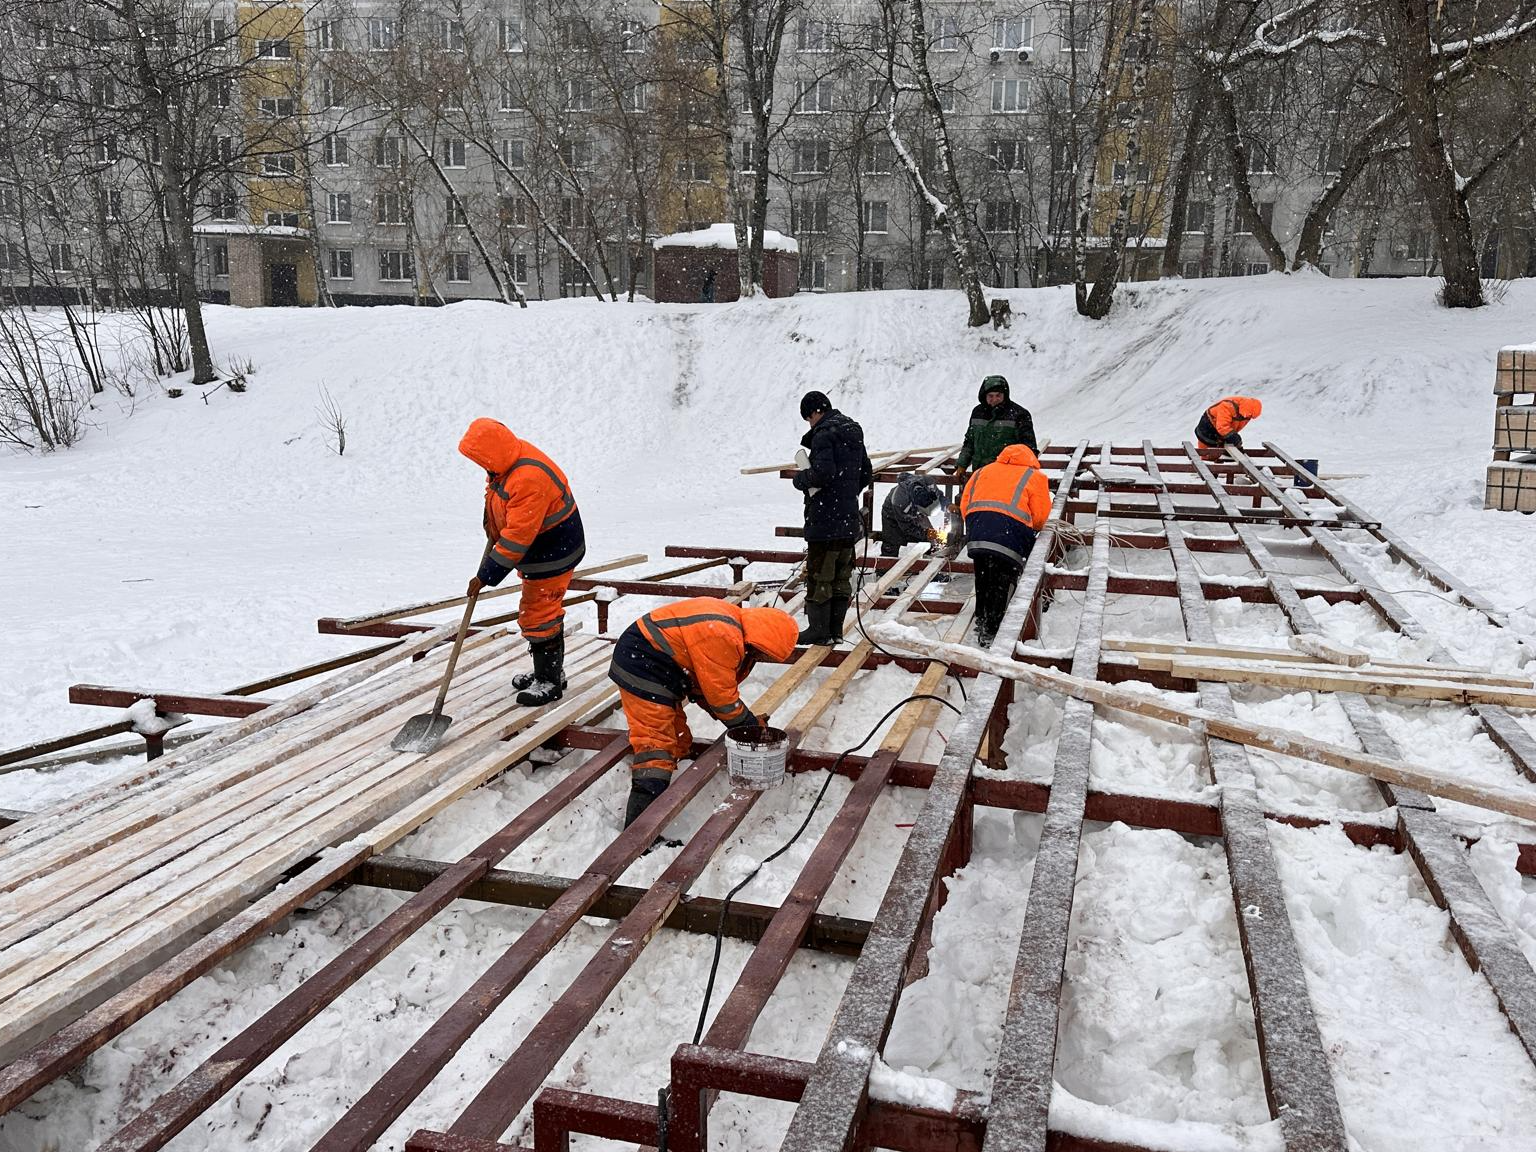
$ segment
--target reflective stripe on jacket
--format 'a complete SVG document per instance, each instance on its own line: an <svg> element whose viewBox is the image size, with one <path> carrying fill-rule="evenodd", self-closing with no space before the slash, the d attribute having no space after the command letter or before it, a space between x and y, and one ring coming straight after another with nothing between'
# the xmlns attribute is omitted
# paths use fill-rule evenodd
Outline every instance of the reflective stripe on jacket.
<svg viewBox="0 0 1536 1152"><path fill-rule="evenodd" d="M485 523L487 534L496 538L490 557L505 569L520 569L527 577L548 577L572 569L584 553L584 540L574 498L565 475L543 451L520 439L499 421L483 418L473 421L459 445L460 452L486 470ZM575 517L575 524L541 542L540 537ZM538 571L524 565L525 556Z"/></svg>
<svg viewBox="0 0 1536 1152"><path fill-rule="evenodd" d="M1004 449L998 460L972 475L962 494L960 508L965 521L969 553L994 552L1022 565L1032 548L1036 534L1049 518L1051 507L1049 484L1034 453L1024 445L1013 445Z"/></svg>
<svg viewBox="0 0 1536 1152"><path fill-rule="evenodd" d="M680 702L683 697L694 696L714 717L729 726L750 715L740 697L739 678L748 650L741 608L722 600L703 597L678 601L642 616L627 630L610 668L610 678L621 687L650 700ZM661 659L657 660L623 642L633 632ZM621 660L620 648L628 648Z"/></svg>

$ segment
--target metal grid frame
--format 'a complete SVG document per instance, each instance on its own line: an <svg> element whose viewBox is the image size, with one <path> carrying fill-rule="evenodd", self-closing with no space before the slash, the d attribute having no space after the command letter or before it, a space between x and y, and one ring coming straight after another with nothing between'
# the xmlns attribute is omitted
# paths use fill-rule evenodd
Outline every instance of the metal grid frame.
<svg viewBox="0 0 1536 1152"><path fill-rule="evenodd" d="M534 1152L564 1150L578 1133L689 1152L708 1147L708 1109L722 1092L798 1103L782 1148L798 1152L878 1147L915 1151L1103 1148L1048 1127L1058 1009L1082 825L1091 819L1221 838L1227 857L1269 1102L1289 1150L1345 1149L1347 1139L1266 833L1269 820L1308 827L1332 823L1313 814L1265 810L1242 747L1209 738L1206 757L1222 795L1216 803L1090 789L1091 705L1067 701L1051 784L974 775L977 761L1000 768L1013 682L872 651L866 643L853 650L797 652L784 680L828 669L831 700L860 668L892 662L936 685L947 675L970 675L967 705L938 764L901 758L908 737L933 719L911 710L901 739L838 767L856 782L782 905L733 904L724 933L756 947L702 1042L675 1050L665 1108L544 1085L547 1076L658 931L713 932L721 902L686 892L751 807L755 794L733 791L650 888L624 888L616 879L722 766L721 746L706 747L646 816L572 880L502 870L496 864L623 759L626 739L586 717L563 730L555 746L594 753L511 822L456 862L346 853L309 864L286 885L0 1071L0 1111L13 1107L325 888L353 884L393 888L413 895L101 1146L114 1151L160 1148L355 982L455 899L490 900L544 912L315 1147L332 1151L367 1148L406 1109L494 1008L583 915L617 921L610 939L446 1132L416 1131L406 1146L418 1152L509 1152L498 1138L531 1101ZM1465 606L1502 627L1504 617L1273 445L1251 452L1081 444L1042 452L1055 492L1054 518L1040 536L999 634L1004 650L1033 640L1055 593L1083 593L1076 643L1069 652L1022 648L1018 657L1108 682L1136 678L1187 691L1191 682L1145 671L1103 650L1104 603L1113 595L1176 597L1188 640L1214 642L1207 602L1227 597L1277 606L1295 632L1319 631L1302 597L1369 604L1394 631L1421 638L1426 630L1345 545L1345 533L1364 534ZM927 937L949 875L968 861L975 804L1045 815L989 1108L963 1092L950 1112L872 1101L866 1083L903 989L926 970ZM1525 1050L1536 1060L1536 975L1473 876L1460 839L1422 793L1381 785L1388 808L1379 819L1335 822L1352 843L1410 852L1472 967L1483 973ZM754 1025L798 948L858 957L818 1060L794 1061L744 1051ZM885 786L923 787L927 793L876 916L868 921L820 913L819 906ZM794 563L797 552L674 546L667 555L692 562L640 579L583 577L572 600L595 599L603 624L614 596L727 595L725 586L678 583L677 577L727 564L738 583L750 565ZM255 693L348 662L343 658L212 696L76 685L72 699L121 707L149 695L160 709L242 717L269 705ZM1481 726L1524 774L1536 781L1536 741L1500 707L1471 705ZM950 617L959 632L970 616L965 602L924 596L933 563L903 597L874 594L868 610ZM1332 567L1335 579L1304 582L1282 572L1265 531L1287 531ZM1338 696L1365 749L1390 758L1398 753L1364 696ZM432 628L407 619L325 619L321 631L397 639ZM1166 553L1173 577L1114 572L1109 557L1114 546ZM1202 577L1195 552L1243 554L1261 579L1241 582ZM877 479L891 483L909 469L931 470L949 456L928 450L879 459ZM1227 684L1195 684L1203 708L1231 712ZM906 557L864 561L888 584L914 566ZM32 747L33 756L123 729L111 725ZM795 747L792 771L827 770L834 757ZM1060 564L1079 542L1090 546L1086 572ZM1517 867L1536 876L1536 842L1521 845ZM1117 464L1142 469L1147 481L1116 479ZM1293 482L1306 481L1313 508L1299 502Z"/></svg>

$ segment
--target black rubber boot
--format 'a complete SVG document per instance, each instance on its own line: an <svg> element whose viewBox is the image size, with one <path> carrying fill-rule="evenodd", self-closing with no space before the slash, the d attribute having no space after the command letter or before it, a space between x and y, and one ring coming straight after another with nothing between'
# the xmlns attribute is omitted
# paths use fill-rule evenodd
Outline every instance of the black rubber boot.
<svg viewBox="0 0 1536 1152"><path fill-rule="evenodd" d="M513 685L521 688L516 698L520 705L533 707L545 705L560 699L563 695L567 682L563 672L564 640L563 634L547 641L529 644L534 668L526 684L517 684L522 676L514 678Z"/></svg>
<svg viewBox="0 0 1536 1152"><path fill-rule="evenodd" d="M801 645L822 645L830 643L829 626L832 602L830 600L820 603L807 603L805 608L808 626L798 634L797 643Z"/></svg>
<svg viewBox="0 0 1536 1152"><path fill-rule="evenodd" d="M842 642L844 625L851 600L849 597L839 597L835 596L829 601L830 609L828 619L827 632L830 643L835 644ZM858 624L854 624L855 632Z"/></svg>
<svg viewBox="0 0 1536 1152"><path fill-rule="evenodd" d="M624 825L626 829L639 818L656 798L662 794L670 783L670 777L666 779L655 777L642 777L633 779L627 805Z"/></svg>

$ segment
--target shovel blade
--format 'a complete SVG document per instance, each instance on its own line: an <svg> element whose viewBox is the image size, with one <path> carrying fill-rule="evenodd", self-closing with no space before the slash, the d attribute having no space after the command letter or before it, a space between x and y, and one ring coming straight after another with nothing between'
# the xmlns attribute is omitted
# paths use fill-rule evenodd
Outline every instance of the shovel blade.
<svg viewBox="0 0 1536 1152"><path fill-rule="evenodd" d="M436 749L452 721L452 717L439 713L426 713L411 717L392 741L391 747L399 752L430 753Z"/></svg>

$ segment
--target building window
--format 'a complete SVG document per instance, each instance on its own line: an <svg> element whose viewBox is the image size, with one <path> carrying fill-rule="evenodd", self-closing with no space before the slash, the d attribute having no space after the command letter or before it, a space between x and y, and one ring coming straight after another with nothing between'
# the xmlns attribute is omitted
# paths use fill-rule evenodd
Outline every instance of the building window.
<svg viewBox="0 0 1536 1152"><path fill-rule="evenodd" d="M621 21L620 30L621 50L625 53L640 53L644 51L645 47L646 24L641 20L633 18L625 18Z"/></svg>
<svg viewBox="0 0 1536 1152"><path fill-rule="evenodd" d="M708 159L699 157L680 159L676 164L676 177L679 182L706 184L711 182L713 178L712 167Z"/></svg>
<svg viewBox="0 0 1536 1152"><path fill-rule="evenodd" d="M503 112L521 111L524 107L520 94L520 87L514 79L508 76L502 76L499 81L499 110Z"/></svg>
<svg viewBox="0 0 1536 1152"><path fill-rule="evenodd" d="M1274 201L1259 201L1256 206L1259 219L1263 221L1266 227L1272 230L1273 224ZM1252 221L1246 212L1239 210L1239 217L1237 229L1237 235L1251 235L1253 231Z"/></svg>
<svg viewBox="0 0 1536 1152"><path fill-rule="evenodd" d="M798 23L797 36L797 50L803 52L830 52L831 45L827 22L801 17Z"/></svg>
<svg viewBox="0 0 1536 1152"><path fill-rule="evenodd" d="M259 98L258 107L259 113L263 119L278 120L291 118L294 114L295 101L291 98L264 98Z"/></svg>
<svg viewBox="0 0 1536 1152"><path fill-rule="evenodd" d="M1010 233L1019 231L1022 219L1022 207L1016 200L985 201L983 215L984 231L991 233Z"/></svg>
<svg viewBox="0 0 1536 1152"><path fill-rule="evenodd" d="M93 142L93 156L96 163L105 165L116 163L119 157L117 142L115 137L104 137Z"/></svg>
<svg viewBox="0 0 1536 1152"><path fill-rule="evenodd" d="M500 199L500 218L503 226L514 228L525 228L529 226L529 206L526 198L516 195L503 195Z"/></svg>
<svg viewBox="0 0 1536 1152"><path fill-rule="evenodd" d="M831 169L831 145L829 140L795 140L793 146L794 171L798 174L809 174L828 173Z"/></svg>
<svg viewBox="0 0 1536 1152"><path fill-rule="evenodd" d="M436 33L437 47L443 52L463 52L465 47L464 25L462 21L448 18L442 18L437 21Z"/></svg>
<svg viewBox="0 0 1536 1152"><path fill-rule="evenodd" d="M585 207L584 198L567 196L561 198L560 215L560 223L563 228L570 229L577 227L585 218Z"/></svg>
<svg viewBox="0 0 1536 1152"><path fill-rule="evenodd" d="M623 110L630 112L643 113L649 109L650 103L649 97L650 89L648 84L644 82L638 82L625 88L623 95Z"/></svg>
<svg viewBox="0 0 1536 1152"><path fill-rule="evenodd" d="M957 52L960 47L959 17L952 15L939 16L934 22L930 40L932 50L940 52Z"/></svg>
<svg viewBox="0 0 1536 1152"><path fill-rule="evenodd" d="M462 169L466 167L466 141L462 138L445 138L441 143L441 159L443 168Z"/></svg>
<svg viewBox="0 0 1536 1152"><path fill-rule="evenodd" d="M889 109L890 105L891 91L886 80L882 78L868 78L866 88L866 108L870 110L884 111Z"/></svg>
<svg viewBox="0 0 1536 1152"><path fill-rule="evenodd" d="M1271 271L1271 267L1268 262L1249 262L1246 266L1246 274L1250 276L1261 276L1266 275Z"/></svg>
<svg viewBox="0 0 1536 1152"><path fill-rule="evenodd" d="M527 284L528 278L527 253L517 252L507 254L507 265L510 270L513 282L520 284Z"/></svg>
<svg viewBox="0 0 1536 1152"><path fill-rule="evenodd" d="M322 78L322 106L328 109L343 108L346 103L346 87L344 81L336 76L327 75Z"/></svg>
<svg viewBox="0 0 1536 1152"><path fill-rule="evenodd" d="M858 275L858 289L863 290L880 290L884 288L885 268L885 261L877 259L867 259L859 262Z"/></svg>
<svg viewBox="0 0 1536 1152"><path fill-rule="evenodd" d="M408 281L414 279L414 260L410 251L398 250L384 250L379 252L379 277L381 281L391 282Z"/></svg>
<svg viewBox="0 0 1536 1152"><path fill-rule="evenodd" d="M892 172L894 161L894 148L889 140L876 139L866 143L863 153L863 172L867 175L887 175Z"/></svg>
<svg viewBox="0 0 1536 1152"><path fill-rule="evenodd" d="M1032 27L1033 21L1032 17L1021 15L995 17L993 24L993 40L992 47L997 50L1012 51L1030 47L1032 43L1033 31Z"/></svg>
<svg viewBox="0 0 1536 1152"><path fill-rule="evenodd" d="M1086 3L1066 3L1058 6L1055 11L1054 27L1060 39L1062 52L1079 52L1088 50L1092 20L1092 11Z"/></svg>
<svg viewBox="0 0 1536 1152"><path fill-rule="evenodd" d="M1269 174L1278 171L1275 146L1269 141L1255 138L1247 141L1248 151L1248 170L1250 174Z"/></svg>
<svg viewBox="0 0 1536 1152"><path fill-rule="evenodd" d="M571 52L585 52L591 48L591 28L583 17L558 17L555 28L555 43L560 50Z"/></svg>
<svg viewBox="0 0 1536 1152"><path fill-rule="evenodd" d="M1027 167L1026 141L1014 139L994 139L991 143L990 156L993 170L1006 172L1021 171Z"/></svg>
<svg viewBox="0 0 1536 1152"><path fill-rule="evenodd" d="M820 197L795 197L791 204L791 232L796 235L815 235L827 233L828 211L828 199L824 196Z"/></svg>
<svg viewBox="0 0 1536 1152"><path fill-rule="evenodd" d="M919 270L919 282L918 287L922 289L941 289L945 288L946 262L941 258L924 258L921 262Z"/></svg>
<svg viewBox="0 0 1536 1152"><path fill-rule="evenodd" d="M285 39L262 39L257 42L257 57L261 59L290 59L292 55L290 42Z"/></svg>
<svg viewBox="0 0 1536 1152"><path fill-rule="evenodd" d="M992 84L991 112L996 113L1015 114L1028 112L1028 89L1026 80L1010 79L994 79Z"/></svg>
<svg viewBox="0 0 1536 1152"><path fill-rule="evenodd" d="M367 22L369 47L370 51L387 51L395 48L398 40L396 20L390 18L370 17Z"/></svg>
<svg viewBox="0 0 1536 1152"><path fill-rule="evenodd" d="M563 164L573 171L587 171L593 166L593 150L590 141L582 140L567 140L560 142L557 150Z"/></svg>
<svg viewBox="0 0 1536 1152"><path fill-rule="evenodd" d="M803 114L823 114L832 112L834 104L834 83L829 77L810 81L802 80L797 82L796 112Z"/></svg>
<svg viewBox="0 0 1536 1152"><path fill-rule="evenodd" d="M524 168L526 161L526 149L524 140L514 139L503 139L498 142L499 157L504 166L514 170Z"/></svg>
<svg viewBox="0 0 1536 1152"><path fill-rule="evenodd" d="M800 287L813 291L824 291L826 286L826 262L824 258L807 255L801 257L799 275Z"/></svg>
<svg viewBox="0 0 1536 1152"><path fill-rule="evenodd" d="M209 249L211 271L213 276L222 278L229 277L229 262L227 242L221 241L210 242Z"/></svg>
<svg viewBox="0 0 1536 1152"><path fill-rule="evenodd" d="M1128 177L1131 170L1126 163L1117 161L1112 166L1112 184L1119 186L1129 182ZM1135 170L1135 184L1146 184L1150 182L1151 176L1151 169L1149 164L1138 164Z"/></svg>
<svg viewBox="0 0 1536 1152"><path fill-rule="evenodd" d="M238 218L238 198L235 190L231 185L215 191L210 206L210 211L214 220L222 222L229 222Z"/></svg>
<svg viewBox="0 0 1536 1152"><path fill-rule="evenodd" d="M202 20L201 29L203 42L206 47L222 52L228 49L231 38L231 22L226 18L210 17ZM94 37L96 29L91 29L93 43L106 43L106 21L99 21L103 40L97 41ZM88 28L91 23L99 22L88 22Z"/></svg>
<svg viewBox="0 0 1536 1152"><path fill-rule="evenodd" d="M1186 204L1184 231L1188 233L1202 233L1206 231L1209 209L1209 203L1202 201L1189 200Z"/></svg>
<svg viewBox="0 0 1536 1152"><path fill-rule="evenodd" d="M221 77L207 81L207 89L209 102L215 107L222 108L227 108L231 105L233 87L231 78Z"/></svg>
<svg viewBox="0 0 1536 1152"><path fill-rule="evenodd" d="M349 249L332 249L327 253L328 259L328 278L334 280L353 280L353 251Z"/></svg>
<svg viewBox="0 0 1536 1152"><path fill-rule="evenodd" d="M884 234L888 232L888 202L865 200L862 206L862 220L863 232L867 234Z"/></svg>
<svg viewBox="0 0 1536 1152"><path fill-rule="evenodd" d="M1342 171L1345 155L1345 149L1341 140L1335 136L1329 138L1322 143L1319 150L1318 169L1323 175L1333 175Z"/></svg>
<svg viewBox="0 0 1536 1152"><path fill-rule="evenodd" d="M297 157L290 153L265 153L262 158L262 169L263 175L273 177L291 177L297 175Z"/></svg>
<svg viewBox="0 0 1536 1152"><path fill-rule="evenodd" d="M1198 260L1182 261L1180 268L1180 273L1183 279L1196 279L1202 277L1202 263Z"/></svg>
<svg viewBox="0 0 1536 1152"><path fill-rule="evenodd" d="M99 77L92 78L90 99L92 105L98 108L112 108L117 106L115 81L110 77Z"/></svg>
<svg viewBox="0 0 1536 1152"><path fill-rule="evenodd" d="M740 144L740 152L739 171L744 175L754 175L758 170L757 152L754 140L743 140Z"/></svg>
<svg viewBox="0 0 1536 1152"><path fill-rule="evenodd" d="M471 279L470 266L470 254L466 252L449 252L447 256L447 279L449 283L469 283Z"/></svg>
<svg viewBox="0 0 1536 1152"><path fill-rule="evenodd" d="M499 25L499 44L501 51L509 53L521 53L525 51L524 26L522 14L516 14L501 18Z"/></svg>
<svg viewBox="0 0 1536 1152"><path fill-rule="evenodd" d="M467 227L468 223L466 209L462 201L455 195L450 193L446 199L446 222L451 227Z"/></svg>
<svg viewBox="0 0 1536 1152"><path fill-rule="evenodd" d="M300 216L298 212L269 211L265 213L265 226L272 227L298 229L300 225Z"/></svg>
<svg viewBox="0 0 1536 1152"><path fill-rule="evenodd" d="M401 142L399 137L385 135L376 137L374 141L374 163L377 168L399 168L401 163Z"/></svg>
<svg viewBox="0 0 1536 1152"><path fill-rule="evenodd" d="M123 196L121 191L116 189L103 189L100 195L100 207L103 218L108 221L117 221L121 219L122 215Z"/></svg>
<svg viewBox="0 0 1536 1152"><path fill-rule="evenodd" d="M350 224L353 218L352 213L352 199L350 193L333 192L328 194L327 201L327 224Z"/></svg>
<svg viewBox="0 0 1536 1152"><path fill-rule="evenodd" d="M336 51L342 47L341 24L338 19L331 18L320 20L317 26L315 39L318 49L322 51Z"/></svg>
<svg viewBox="0 0 1536 1152"><path fill-rule="evenodd" d="M348 140L346 136L332 133L324 137L323 146L324 165L332 167L347 167L350 161Z"/></svg>
<svg viewBox="0 0 1536 1152"><path fill-rule="evenodd" d="M590 80L570 79L565 82L565 98L564 111L591 111L593 107L594 93L594 85Z"/></svg>
<svg viewBox="0 0 1536 1152"><path fill-rule="evenodd" d="M393 192L378 193L375 199L375 222L380 225L399 225L404 223L404 207L402 197L399 193Z"/></svg>

